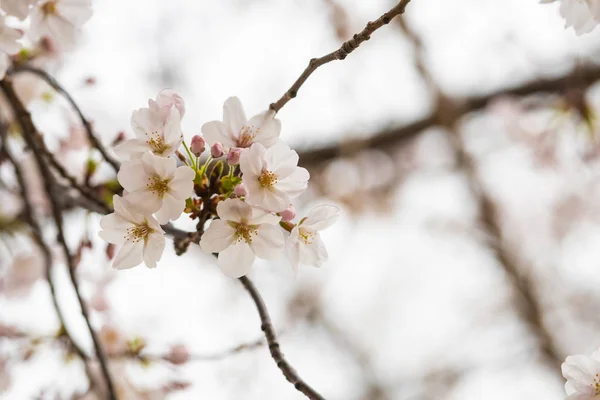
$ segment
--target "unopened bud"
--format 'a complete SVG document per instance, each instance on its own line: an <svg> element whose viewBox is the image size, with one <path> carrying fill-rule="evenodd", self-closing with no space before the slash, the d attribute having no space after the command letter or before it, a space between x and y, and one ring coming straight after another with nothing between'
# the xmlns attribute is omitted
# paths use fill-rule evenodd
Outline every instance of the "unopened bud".
<svg viewBox="0 0 600 400"><path fill-rule="evenodd" d="M292 221L295 217L296 216L296 212L295 208L291 203L290 206L285 210L281 212L280 213L281 219L282 217L281 221L286 222Z"/></svg>
<svg viewBox="0 0 600 400"><path fill-rule="evenodd" d="M242 183L241 183L234 187L234 193L239 197L243 197L247 195L247 191L245 185Z"/></svg>
<svg viewBox="0 0 600 400"><path fill-rule="evenodd" d="M185 105L184 101L180 95L171 89L164 89L157 95L156 102L159 108L165 108L169 109L174 106L178 110L181 118L185 113Z"/></svg>
<svg viewBox="0 0 600 400"><path fill-rule="evenodd" d="M169 354L164 357L164 359L175 365L181 365L186 363L189 359L189 353L187 349L184 345L175 345L171 347Z"/></svg>
<svg viewBox="0 0 600 400"><path fill-rule="evenodd" d="M204 152L206 148L206 144L204 139L202 136L198 135L194 135L192 138L190 148L193 154L197 157L198 157Z"/></svg>
<svg viewBox="0 0 600 400"><path fill-rule="evenodd" d="M231 148L228 153L227 156L227 161L229 165L233 165L234 166L239 164L240 157L242 149L238 148Z"/></svg>
<svg viewBox="0 0 600 400"><path fill-rule="evenodd" d="M213 144L211 148L211 156L214 158L219 158L224 155L224 150L223 145L219 142L217 142Z"/></svg>

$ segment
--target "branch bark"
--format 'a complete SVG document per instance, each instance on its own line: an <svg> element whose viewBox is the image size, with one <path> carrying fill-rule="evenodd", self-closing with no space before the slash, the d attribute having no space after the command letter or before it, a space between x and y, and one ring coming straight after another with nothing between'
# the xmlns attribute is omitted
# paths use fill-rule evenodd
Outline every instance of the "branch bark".
<svg viewBox="0 0 600 400"><path fill-rule="evenodd" d="M300 377L291 365L288 363L280 349L280 346L266 306L259 292L252 282L248 277L244 276L238 279L252 298L258 311L261 322L261 329L265 335L270 353L273 359L288 381L293 384L296 389L302 393L308 398L312 400L324 400L324 398L305 382Z"/></svg>
<svg viewBox="0 0 600 400"><path fill-rule="evenodd" d="M280 111L287 102L296 97L299 90L313 72L321 66L336 60L343 60L364 42L370 39L371 34L383 26L389 24L393 18L404 13L406 7L411 0L401 0L397 5L376 20L368 23L362 31L354 35L353 38L343 43L339 49L322 57L311 59L308 65L299 77L280 99L270 105L270 109L276 113Z"/></svg>
<svg viewBox="0 0 600 400"><path fill-rule="evenodd" d="M55 194L56 184L54 177L45 164L43 159L42 152L36 142L37 129L33 123L31 116L18 97L9 78L0 81L0 86L13 110L16 119L21 129L24 140L32 152L38 169L43 179L44 188L49 200L55 225L57 230L57 238L63 250L71 280L95 349L96 355L100 364L103 376L106 382L110 400L117 400L116 393L103 350L91 324L88 312L87 307L80 293L76 276L74 261L67 244L62 224L63 223L62 206Z"/></svg>

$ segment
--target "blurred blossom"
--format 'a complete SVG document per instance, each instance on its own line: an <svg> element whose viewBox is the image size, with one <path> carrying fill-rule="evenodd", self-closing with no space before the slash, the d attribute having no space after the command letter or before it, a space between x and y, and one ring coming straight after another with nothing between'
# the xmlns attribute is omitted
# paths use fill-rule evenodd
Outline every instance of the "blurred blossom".
<svg viewBox="0 0 600 400"><path fill-rule="evenodd" d="M565 361L562 365L562 371L563 375L567 381L565 385L565 389L568 396L568 400L593 400L600 397L600 351L596 351L591 356L585 355L576 355L567 357Z"/></svg>
<svg viewBox="0 0 600 400"><path fill-rule="evenodd" d="M43 278L45 270L45 266L42 258L38 251L33 251L27 254L20 253L15 256L13 260L12 265L4 276L0 278L0 283L1 293L9 297L18 296L22 296L28 294L33 284L39 279Z"/></svg>
<svg viewBox="0 0 600 400"><path fill-rule="evenodd" d="M100 312L105 312L109 310L109 305L106 299L105 294L103 290L97 290L92 297L90 301L90 305L95 311Z"/></svg>
<svg viewBox="0 0 600 400"><path fill-rule="evenodd" d="M127 342L122 332L118 330L118 328L112 325L104 325L101 329L98 334L101 342L107 353L117 355L125 353L127 349Z"/></svg>
<svg viewBox="0 0 600 400"><path fill-rule="evenodd" d="M600 1L598 0L541 0L541 3L552 3L558 1L560 1L560 6L559 10L561 15L565 20L565 28L573 27L574 30L577 35L581 35L590 32L596 28L600 20Z"/></svg>
<svg viewBox="0 0 600 400"><path fill-rule="evenodd" d="M342 198L350 195L354 193L358 190L360 183L360 172L357 165L353 162L347 159L338 159L331 162L325 169L323 173L323 187L327 195L333 198Z"/></svg>
<svg viewBox="0 0 600 400"><path fill-rule="evenodd" d="M364 191L384 187L390 184L395 175L395 168L393 160L385 152L378 150L366 150L360 152L355 158L356 165L360 173L360 186Z"/></svg>
<svg viewBox="0 0 600 400"><path fill-rule="evenodd" d="M0 356L0 394L8 389L11 384L11 376L10 372L8 368L8 361L4 356Z"/></svg>
<svg viewBox="0 0 600 400"><path fill-rule="evenodd" d="M171 347L169 353L165 356L165 360L166 360L175 365L181 365L186 363L189 359L189 353L185 345L178 344Z"/></svg>
<svg viewBox="0 0 600 400"><path fill-rule="evenodd" d="M54 39L63 46L68 48L74 44L76 33L81 27L92 15L91 0L42 0L33 10L31 17L31 25L29 33L33 39L37 39L43 36L48 36Z"/></svg>

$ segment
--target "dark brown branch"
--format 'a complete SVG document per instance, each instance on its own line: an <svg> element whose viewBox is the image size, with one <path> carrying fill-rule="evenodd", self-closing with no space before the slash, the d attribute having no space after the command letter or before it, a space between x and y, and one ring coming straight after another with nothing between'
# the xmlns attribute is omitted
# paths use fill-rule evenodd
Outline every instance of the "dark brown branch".
<svg viewBox="0 0 600 400"><path fill-rule="evenodd" d="M57 91L64 96L71 105L78 115L85 129L91 145L99 151L104 159L112 166L115 171L118 171L120 166L119 162L112 157L106 150L100 141L95 135L91 124L83 114L78 105L68 91L46 72L40 69L26 65L21 65L10 70L7 75L12 75L24 72L31 73L41 78Z"/></svg>
<svg viewBox="0 0 600 400"><path fill-rule="evenodd" d="M308 65L299 77L280 99L270 105L270 109L277 113L285 104L295 97L301 87L315 70L321 66L330 62L344 59L365 41L369 40L371 35L377 30L388 23L397 16L404 13L406 7L411 0L401 0L397 5L376 20L368 23L364 29L359 33L355 34L353 38L343 43L339 49L322 57L311 59Z"/></svg>
<svg viewBox="0 0 600 400"><path fill-rule="evenodd" d="M114 385L109 372L105 356L99 341L91 324L88 312L87 307L80 293L76 277L75 264L66 241L62 224L63 220L62 211L62 205L55 194L55 181L54 177L45 164L42 154L36 142L37 129L34 125L30 115L18 97L8 77L7 79L0 81L0 86L13 110L16 119L21 129L25 141L27 145L31 150L42 178L45 190L49 200L55 225L57 230L57 237L65 256L70 277L87 326L94 345L95 351L101 367L102 373L107 385L110 400L117 400Z"/></svg>
<svg viewBox="0 0 600 400"><path fill-rule="evenodd" d="M563 358L552 335L548 329L544 320L544 311L538 293L538 289L524 270L518 259L507 245L501 226L501 218L499 208L484 188L478 175L475 159L467 152L464 140L459 131L458 122L461 115L460 106L447 96L437 84L435 79L425 64L424 49L422 43L417 34L401 21L400 26L406 36L412 43L415 49L415 64L422 77L435 97L438 104L436 112L436 124L445 128L458 159L458 165L464 172L472 195L477 203L481 222L485 231L493 243L490 249L504 272L507 276L513 290L517 295L515 302L517 311L521 319L536 338L545 361L559 376ZM527 90L543 91L546 85L539 82L530 86ZM568 82L574 79L563 79L556 80L563 90L567 88ZM521 94L526 93L521 89L515 91Z"/></svg>
<svg viewBox="0 0 600 400"><path fill-rule="evenodd" d="M539 94L563 93L572 90L583 90L600 80L600 65L589 65L575 70L566 75L551 79L538 79L516 86L499 90L482 95L453 99L455 107L456 119L470 113L483 109L495 98L508 96L521 97ZM430 115L406 125L387 129L375 134L369 138L358 140L353 143L344 142L336 143L313 149L299 149L300 163L306 167L310 167L336 158L342 155L349 155L354 154L362 150L372 148L386 151L398 145L415 137L425 130L438 125L437 110L434 110Z"/></svg>
<svg viewBox="0 0 600 400"><path fill-rule="evenodd" d="M280 349L279 343L266 306L259 292L250 279L245 276L238 278L252 298L259 314L261 322L261 329L265 335L271 356L288 381L293 384L296 389L312 400L323 400L325 399L299 377L297 373L293 368L286 360Z"/></svg>

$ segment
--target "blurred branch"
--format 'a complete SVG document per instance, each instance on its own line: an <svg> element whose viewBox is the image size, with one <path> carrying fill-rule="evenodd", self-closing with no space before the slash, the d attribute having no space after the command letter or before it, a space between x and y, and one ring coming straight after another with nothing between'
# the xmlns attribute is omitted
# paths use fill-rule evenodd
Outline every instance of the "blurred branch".
<svg viewBox="0 0 600 400"><path fill-rule="evenodd" d="M323 65L336 60L343 60L364 42L370 39L371 34L383 26L389 24L390 21L397 16L404 13L406 7L411 0L401 0L397 5L376 20L368 23L362 31L354 35L353 38L343 43L339 49L322 57L311 59L308 65L299 77L280 99L270 105L270 109L276 113L279 112L284 105L296 96L301 87L315 70Z"/></svg>
<svg viewBox="0 0 600 400"><path fill-rule="evenodd" d="M586 89L600 79L600 65L588 65L574 69L569 73L563 76L551 79L536 79L517 86L506 88L483 95L452 99L454 119L458 119L467 114L483 109L495 98L506 96L523 97L536 94L555 93ZM353 154L369 148L375 148L383 150L388 150L392 147L414 138L424 130L439 125L439 120L437 116L440 112L439 106L432 113L421 119L403 126L387 129L375 134L368 138L354 141L345 139L337 143L313 149L299 149L300 163L306 167L316 166L320 163L332 160L341 155Z"/></svg>
<svg viewBox="0 0 600 400"><path fill-rule="evenodd" d="M271 356L288 381L293 384L296 389L312 400L324 400L324 398L302 380L292 366L288 363L280 349L280 346L266 306L259 292L252 282L248 277L244 276L238 279L253 299L261 320L261 329L264 333L266 338Z"/></svg>
<svg viewBox="0 0 600 400"><path fill-rule="evenodd" d="M87 326L94 345L95 351L100 364L103 376L106 381L110 399L117 400L113 383L110 375L105 357L99 341L91 325L87 308L79 291L75 270L76 266L67 244L63 229L62 205L55 193L56 190L54 177L45 164L42 153L36 143L36 138L37 130L31 118L30 114L23 105L15 91L9 78L0 81L0 86L13 110L16 119L20 127L25 141L32 153L38 169L42 177L43 184L51 206L52 214L57 231L57 238L63 250L71 280Z"/></svg>
<svg viewBox="0 0 600 400"><path fill-rule="evenodd" d="M80 108L68 91L61 86L56 80L46 72L40 69L26 65L22 65L13 68L8 72L8 76L25 72L33 74L41 78L58 92L64 96L71 105L78 115L86 131L88 139L93 147L97 149L105 160L112 166L115 171L119 171L120 163L110 156L100 141L95 135L91 124L83 114Z"/></svg>
<svg viewBox="0 0 600 400"><path fill-rule="evenodd" d="M435 97L438 105L435 114L436 124L445 128L449 133L449 138L457 155L459 168L462 168L467 179L471 193L477 203L481 221L493 244L490 248L509 280L518 297L517 309L523 321L538 341L542 354L554 373L560 376L562 358L554 340L544 321L544 310L535 285L519 263L518 258L513 253L503 238L499 208L484 189L478 175L474 158L466 151L464 141L456 124L464 112L460 104L446 96L425 64L424 49L420 38L401 20L400 27L414 47L416 67ZM575 81L572 75L552 81L539 81L508 91L512 93L527 94L535 92L565 90L567 83ZM600 66L595 69L589 69L582 74L588 79L579 79L587 85L600 78ZM471 100L471 107L480 107L493 97Z"/></svg>

